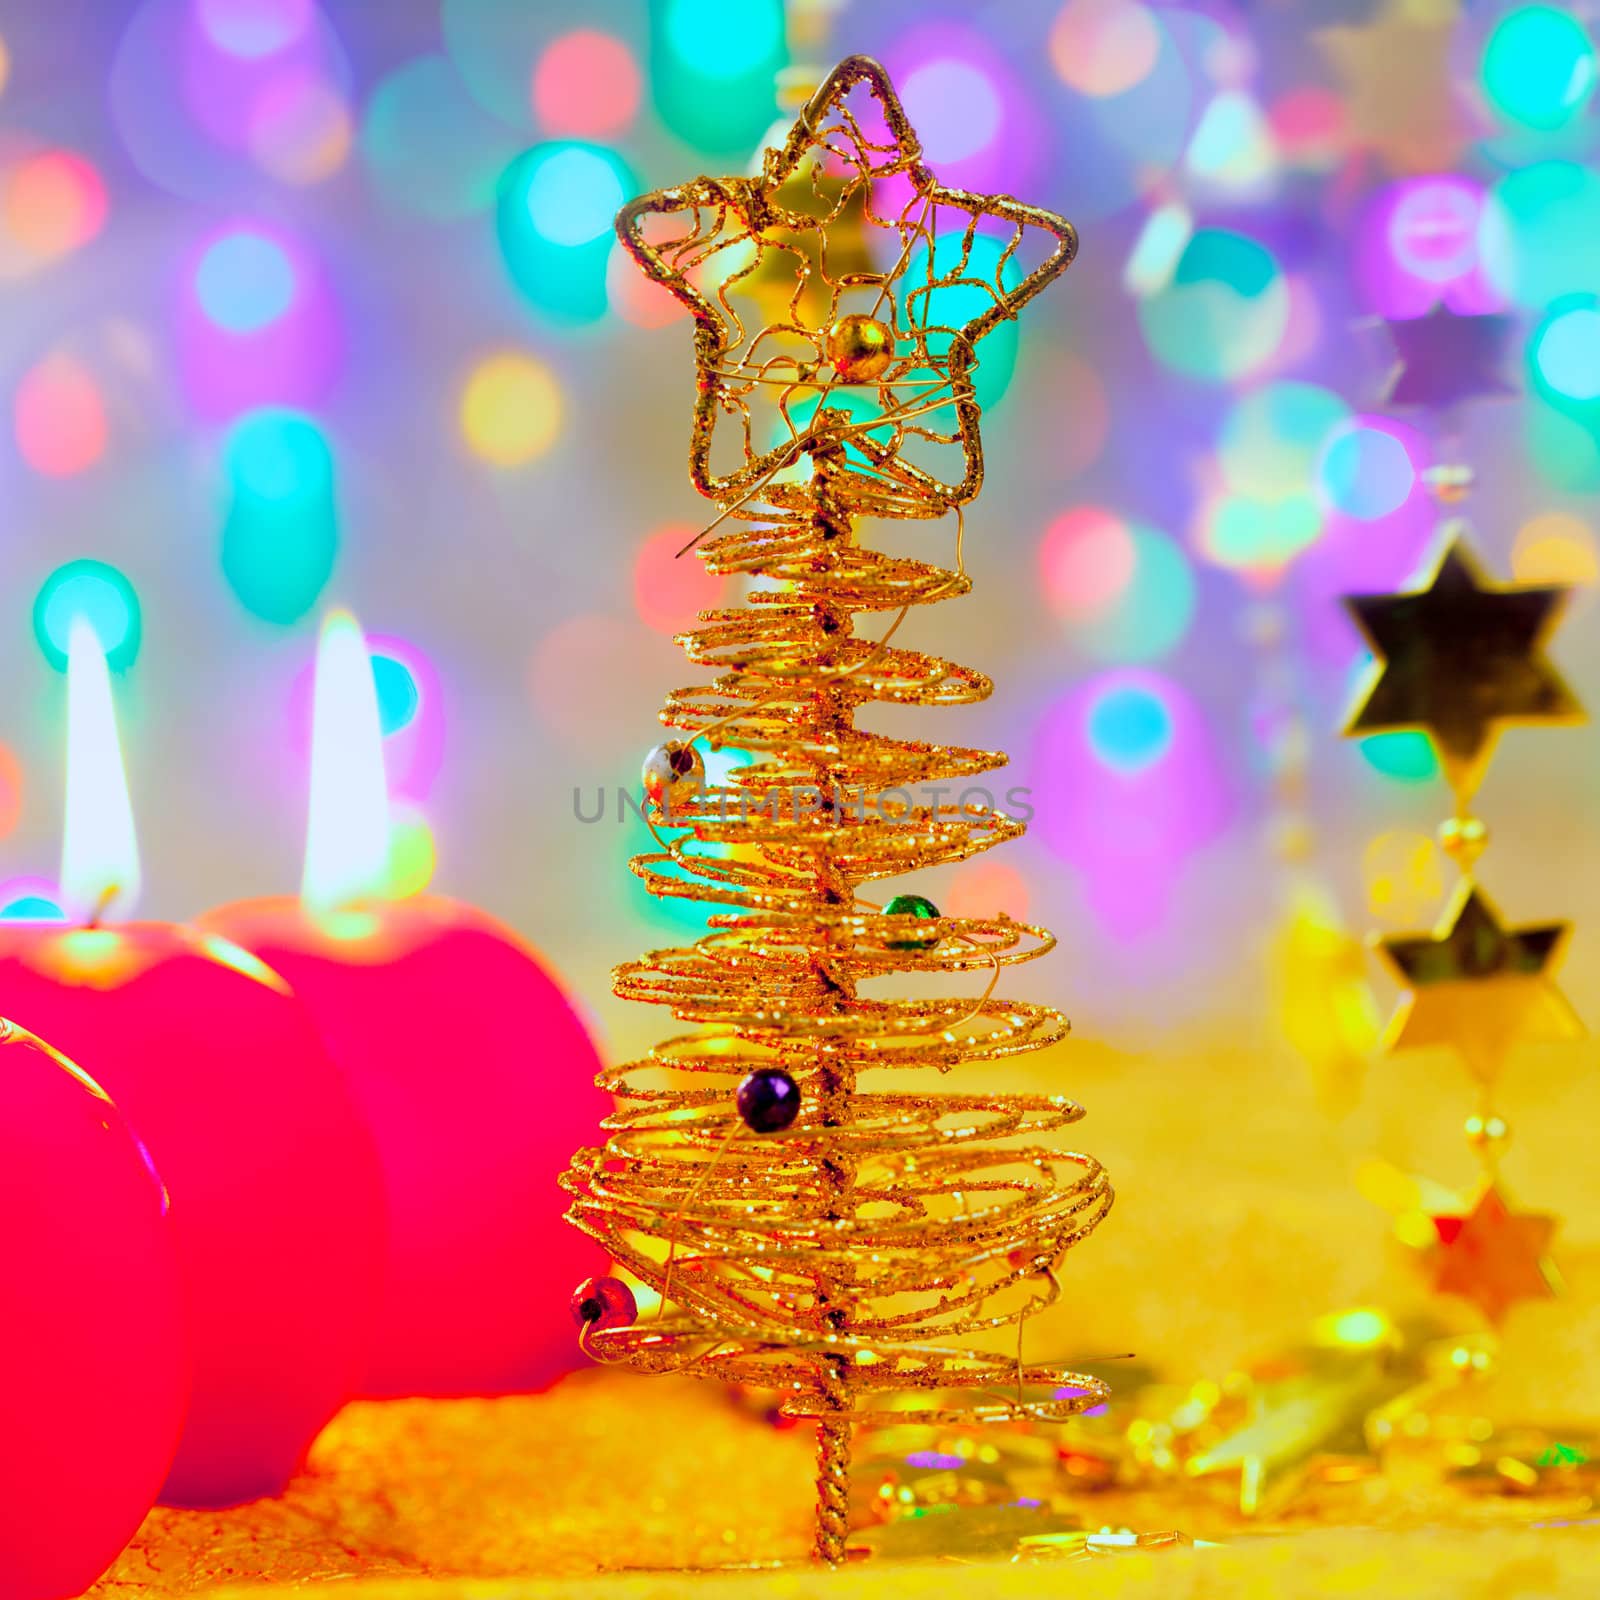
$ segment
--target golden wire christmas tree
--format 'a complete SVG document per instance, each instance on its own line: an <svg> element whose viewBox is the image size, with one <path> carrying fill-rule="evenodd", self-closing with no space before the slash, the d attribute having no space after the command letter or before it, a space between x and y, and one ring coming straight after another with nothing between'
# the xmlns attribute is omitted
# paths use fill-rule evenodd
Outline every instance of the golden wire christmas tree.
<svg viewBox="0 0 1600 1600"><path fill-rule="evenodd" d="M1057 1298L1056 1265L1104 1216L1113 1195L1099 1163L1056 1144L1082 1109L1064 1097L984 1092L986 1066L1063 1039L1069 1025L1055 1009L998 995L1002 969L1047 953L1052 936L1008 917L946 918L922 895L866 899L863 885L971 855L1023 833L1023 823L992 806L940 798L1006 759L1000 754L886 736L856 727L856 712L875 703L940 707L985 699L992 686L979 672L890 642L910 608L965 594L961 511L984 475L975 380L983 340L1067 267L1077 244L1070 224L1042 209L938 186L882 67L853 56L833 70L757 177L702 178L634 200L618 217L618 235L644 271L693 312L697 385L689 462L694 486L721 509L696 545L709 570L747 580L746 604L708 612L678 642L715 681L670 694L661 721L687 734L652 751L643 772L656 848L631 863L653 892L714 905L705 938L619 967L617 993L663 1005L698 1028L603 1076L620 1100L602 1147L579 1152L565 1178L573 1221L660 1298L642 1317L622 1279L590 1280L573 1298L583 1346L596 1359L780 1390L786 1412L818 1421L817 1555L833 1563L845 1555L852 1428L862 1422L1066 1417L1104 1398L1097 1379L1021 1359L1022 1323ZM951 566L886 554L858 540L860 518L939 521L953 515ZM870 992L901 973L950 979L951 998L893 998ZM745 751L751 762L709 786L697 741ZM965 1336L1014 1325L1016 1348L966 1348Z"/></svg>

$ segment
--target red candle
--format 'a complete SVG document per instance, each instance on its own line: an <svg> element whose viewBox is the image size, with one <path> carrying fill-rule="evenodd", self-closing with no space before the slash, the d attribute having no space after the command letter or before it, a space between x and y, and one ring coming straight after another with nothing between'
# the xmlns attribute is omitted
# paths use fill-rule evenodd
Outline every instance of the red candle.
<svg viewBox="0 0 1600 1600"><path fill-rule="evenodd" d="M98 1084L33 1035L0 1019L0 1246L0 1411L5 1431L0 1453L0 1600L56 1600L85 1590L118 1555L155 1500L177 1445L188 1389L182 1293L166 1197L146 1154Z"/></svg>
<svg viewBox="0 0 1600 1600"><path fill-rule="evenodd" d="M334 918L319 918L293 899L263 900L223 908L204 920L284 975L317 1024L375 1139L384 1174L391 1230L378 1329L364 1389L372 1395L455 1395L521 1391L542 1385L577 1362L565 1305L573 1283L600 1265L594 1249L561 1220L566 1205L556 1181L576 1137L592 1137L609 1104L591 1085L599 1059L561 989L517 936L481 912L448 899L428 898L356 908Z"/></svg>
<svg viewBox="0 0 1600 1600"><path fill-rule="evenodd" d="M378 1334L364 1388L373 1396L509 1393L541 1386L578 1359L566 1309L572 1283L603 1266L603 1259L562 1220L566 1204L556 1181L574 1146L592 1137L610 1102L592 1083L600 1061L572 1006L534 951L513 932L477 909L440 897L385 901L388 814L379 719L367 646L353 618L336 612L323 628L313 697L312 796L302 898L245 902L210 913L203 923L253 952L287 979L309 1011L373 1133L384 1174L391 1228Z"/></svg>
<svg viewBox="0 0 1600 1600"><path fill-rule="evenodd" d="M375 1311L384 1224L381 1186L371 1141L312 1024L282 978L215 934L159 922L61 927L0 923L0 989L8 1012L90 1069L136 1129L167 1183L187 1306L193 1380L188 1419L162 1498L175 1504L226 1505L280 1490L321 1428L351 1393L366 1359ZM69 903L124 907L138 878L137 854L103 657L91 629L74 627L69 646L69 743L63 893ZM119 1334L115 1309L108 1306L99 1330L108 1341Z"/></svg>

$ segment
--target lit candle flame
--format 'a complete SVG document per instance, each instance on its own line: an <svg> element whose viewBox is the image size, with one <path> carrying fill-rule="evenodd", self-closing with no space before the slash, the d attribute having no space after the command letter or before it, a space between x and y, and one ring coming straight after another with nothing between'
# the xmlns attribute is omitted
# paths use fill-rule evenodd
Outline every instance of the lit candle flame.
<svg viewBox="0 0 1600 1600"><path fill-rule="evenodd" d="M318 648L313 699L308 830L301 898L307 908L318 915L334 912L360 899L385 897L389 876L389 808L378 700L369 651L358 622L348 611L335 610L324 619Z"/></svg>
<svg viewBox="0 0 1600 1600"><path fill-rule="evenodd" d="M71 619L68 640L67 689L67 755L61 879L62 900L70 918L94 923L129 915L142 886L136 831L120 746L106 655L93 625L81 615Z"/></svg>

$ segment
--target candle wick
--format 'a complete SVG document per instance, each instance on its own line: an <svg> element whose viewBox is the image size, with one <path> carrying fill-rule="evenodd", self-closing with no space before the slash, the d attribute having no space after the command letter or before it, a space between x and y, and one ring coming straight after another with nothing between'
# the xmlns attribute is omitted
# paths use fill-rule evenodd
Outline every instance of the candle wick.
<svg viewBox="0 0 1600 1600"><path fill-rule="evenodd" d="M101 893L88 919L87 925L88 929L98 929L110 905L121 892L120 885L113 883L106 886Z"/></svg>

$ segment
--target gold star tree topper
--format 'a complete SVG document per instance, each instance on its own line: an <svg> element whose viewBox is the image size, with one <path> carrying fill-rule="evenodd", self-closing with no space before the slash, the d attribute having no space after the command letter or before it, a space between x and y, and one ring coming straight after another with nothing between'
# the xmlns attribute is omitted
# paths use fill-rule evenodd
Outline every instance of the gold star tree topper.
<svg viewBox="0 0 1600 1600"><path fill-rule="evenodd" d="M1426 733L1458 798L1465 802L1479 786L1502 728L1513 725L1562 724L1584 720L1582 708L1544 653L1545 644L1569 593L1567 585L1497 584L1486 578L1459 525L1452 525L1420 588L1394 594L1348 596L1345 603L1377 659L1344 731L1350 736L1416 729Z"/></svg>
<svg viewBox="0 0 1600 1600"><path fill-rule="evenodd" d="M937 183L884 69L869 57L851 56L839 64L812 96L783 145L766 150L759 177L702 177L637 198L618 215L618 236L648 277L673 293L694 315L697 389L689 457L696 489L726 509L804 504L810 456L830 442L838 445L852 511L929 518L970 500L981 487L983 464L974 376L981 341L1067 267L1077 248L1076 232L1062 217L1006 196L978 196ZM959 451L954 472L940 458L942 445Z"/></svg>

